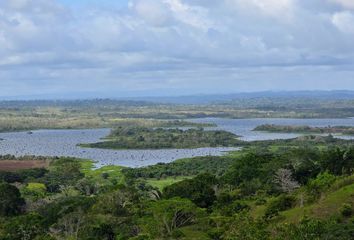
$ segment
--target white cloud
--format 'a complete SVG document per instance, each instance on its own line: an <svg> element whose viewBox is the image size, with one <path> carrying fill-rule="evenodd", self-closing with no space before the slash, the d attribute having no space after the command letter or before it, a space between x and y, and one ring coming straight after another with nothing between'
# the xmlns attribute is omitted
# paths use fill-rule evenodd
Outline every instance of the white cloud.
<svg viewBox="0 0 354 240"><path fill-rule="evenodd" d="M164 2L168 4L170 8L173 12L175 16L179 21L197 28L207 31L208 29L213 27L213 23L208 17L208 11L206 8L199 6L194 6L186 4L181 2L181 0L164 0Z"/></svg>
<svg viewBox="0 0 354 240"><path fill-rule="evenodd" d="M150 24L151 24L155 26L163 26L167 24L171 21L170 17L171 13L167 6L162 1L156 0L134 0L136 1L131 1L129 4L130 8L134 9L140 17L141 17Z"/></svg>
<svg viewBox="0 0 354 240"><path fill-rule="evenodd" d="M113 8L85 5L70 6L59 4L59 0L0 0L0 82L13 83L35 89L41 84L48 87L54 82L64 81L93 87L103 81L112 86L127 86L133 91L135 87L144 88L144 81L155 82L145 88L157 87L166 88L173 87L178 88L178 82L193 91L203 84L205 90L214 89L221 78L225 85L247 79L248 82L274 75L279 71L283 72L286 80L286 68L301 66L308 67L328 65L337 71L342 65L351 66L354 58L353 31L354 22L353 11L342 10L329 1L314 0L305 3L298 0L132 0L125 7ZM348 67L347 75L342 74L343 79L353 79L353 71ZM308 71L308 78L316 76L315 71ZM261 72L265 68L269 68L268 72ZM328 73L328 77L337 75ZM59 89L59 82L55 86ZM289 79L295 78L289 75Z"/></svg>
<svg viewBox="0 0 354 240"><path fill-rule="evenodd" d="M341 5L346 8L353 9L354 9L354 1L352 0L330 0L330 1Z"/></svg>
<svg viewBox="0 0 354 240"><path fill-rule="evenodd" d="M332 22L341 32L346 33L354 34L354 16L352 12L346 11L342 11L344 12L339 12L335 13L332 17Z"/></svg>
<svg viewBox="0 0 354 240"><path fill-rule="evenodd" d="M269 16L281 19L288 18L290 18L294 9L295 5L294 0L226 0L227 3L236 8L240 8L244 10L245 9L249 11L254 10L260 11L262 13Z"/></svg>

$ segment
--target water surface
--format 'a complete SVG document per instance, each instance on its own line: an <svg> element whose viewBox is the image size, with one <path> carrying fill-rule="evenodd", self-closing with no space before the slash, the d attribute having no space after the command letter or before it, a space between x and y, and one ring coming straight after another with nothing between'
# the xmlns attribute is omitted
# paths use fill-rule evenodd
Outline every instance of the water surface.
<svg viewBox="0 0 354 240"><path fill-rule="evenodd" d="M189 121L200 123L213 123L217 124L217 127L207 128L215 131L215 129L228 131L241 136L240 140L248 141L265 140L284 139L288 139L297 137L303 135L298 133L275 133L256 131L251 131L256 127L260 125L266 124L285 125L290 125L301 126L306 125L315 127L338 126L354 126L354 118L332 119L295 119L273 118L260 119L256 118L252 119L234 119L212 118L204 118L200 119L190 119ZM335 136L335 137L347 139L354 139L354 136Z"/></svg>
<svg viewBox="0 0 354 240"><path fill-rule="evenodd" d="M195 157L196 156L220 156L231 150L238 150L235 148L209 148L187 149L172 149L150 150L114 150L104 149L82 148L76 145L80 143L92 143L102 141L101 139L109 134L110 129L91 129L89 130L43 130L33 131L31 135L26 132L0 133L0 155L10 154L17 156L31 155L44 156L67 156L87 159L91 159L97 162L96 166L99 167L107 165L117 165L129 167L138 167L152 165L162 162L168 163L178 159Z"/></svg>
<svg viewBox="0 0 354 240"><path fill-rule="evenodd" d="M97 161L97 167L108 165L117 165L131 167L138 167L152 165L162 162L168 163L178 159L199 156L220 156L231 150L237 150L237 148L211 148L189 149L172 149L150 150L117 150L84 148L78 147L77 144L84 143L92 143L97 142L109 134L110 129L92 129L88 130L43 130L33 131L33 135L26 132L0 133L0 155L11 154L17 156L29 155L50 156L66 156L89 159ZM350 118L342 119L233 119L206 118L202 119L194 119L189 121L205 123L214 123L219 126L207 129L225 130L242 136L240 139L247 141L281 139L294 138L302 134L277 133L259 132L251 131L257 126L264 124L291 125L305 125L321 127L328 126L354 126L354 119ZM342 138L347 138L354 139L354 136L339 136Z"/></svg>

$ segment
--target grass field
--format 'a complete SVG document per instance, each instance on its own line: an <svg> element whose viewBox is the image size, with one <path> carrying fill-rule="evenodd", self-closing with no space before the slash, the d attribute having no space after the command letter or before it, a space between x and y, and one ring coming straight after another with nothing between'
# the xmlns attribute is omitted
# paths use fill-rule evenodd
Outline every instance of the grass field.
<svg viewBox="0 0 354 240"><path fill-rule="evenodd" d="M163 190L164 187L168 186L177 182L179 182L183 180L193 178L191 177L169 177L167 178L158 180L156 179L148 179L147 182L150 185L159 189L159 190Z"/></svg>
<svg viewBox="0 0 354 240"><path fill-rule="evenodd" d="M87 177L95 180L99 182L106 181L115 181L115 182L123 184L125 181L124 176L122 172L123 167L119 166L105 166L101 168L95 169L94 166L94 162L90 160L82 160L81 163L81 170L85 175ZM106 175L108 177L103 177Z"/></svg>

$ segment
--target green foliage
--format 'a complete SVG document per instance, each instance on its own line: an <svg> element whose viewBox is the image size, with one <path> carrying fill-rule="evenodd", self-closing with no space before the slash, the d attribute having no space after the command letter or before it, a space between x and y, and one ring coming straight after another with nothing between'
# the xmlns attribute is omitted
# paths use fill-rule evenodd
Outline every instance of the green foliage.
<svg viewBox="0 0 354 240"><path fill-rule="evenodd" d="M286 195L282 195L271 201L267 207L265 212L265 216L263 216L267 219L270 219L274 217L278 216L279 212L284 211L293 207L295 203L295 198L292 196Z"/></svg>
<svg viewBox="0 0 354 240"><path fill-rule="evenodd" d="M176 198L171 199L158 201L159 202L152 202L146 211L147 217L142 219L142 227L150 236L154 238L179 237L181 236L178 228L190 225L196 223L198 218L203 212L194 205L193 203L186 199Z"/></svg>
<svg viewBox="0 0 354 240"><path fill-rule="evenodd" d="M346 203L342 205L340 211L341 215L345 217L350 217L353 213L353 206L350 204Z"/></svg>
<svg viewBox="0 0 354 240"><path fill-rule="evenodd" d="M230 218L213 218L212 221L214 228L212 232L209 231L210 236L214 237L213 239L238 240L264 240L271 239L269 230L267 228L267 224L262 220L256 220L246 214L242 213L241 214L237 214Z"/></svg>
<svg viewBox="0 0 354 240"><path fill-rule="evenodd" d="M166 187L178 182L188 179L190 179L190 177L165 177L167 178L157 179L147 179L146 182L149 185L160 190L161 191Z"/></svg>
<svg viewBox="0 0 354 240"><path fill-rule="evenodd" d="M12 216L20 214L25 203L24 199L22 198L20 193L18 189L15 187L6 183L0 183L0 215L1 217L5 217Z"/></svg>
<svg viewBox="0 0 354 240"><path fill-rule="evenodd" d="M121 185L118 189L99 198L97 202L93 207L93 211L95 211L104 214L109 214L117 216L126 216L133 211L134 205L139 202L139 196L137 192L134 188L129 188Z"/></svg>
<svg viewBox="0 0 354 240"><path fill-rule="evenodd" d="M321 195L323 193L327 190L328 190L331 185L335 182L336 178L335 176L327 172L325 172L320 174L314 179L309 181L306 188L307 192L312 199L314 200L318 199Z"/></svg>
<svg viewBox="0 0 354 240"><path fill-rule="evenodd" d="M33 179L37 179L43 177L49 171L43 168L38 168L36 169L30 169L15 171L17 172L12 172L0 171L0 181L3 181L9 183L13 183L18 182L22 183L27 182Z"/></svg>
<svg viewBox="0 0 354 240"><path fill-rule="evenodd" d="M275 187L273 181L273 176L275 171L282 166L283 162L283 158L276 158L273 154L265 152L266 153L257 153L251 152L237 160L226 173L222 178L222 182L226 184L240 188L245 195L250 195L255 194L258 190L263 189L268 191L272 191Z"/></svg>
<svg viewBox="0 0 354 240"><path fill-rule="evenodd" d="M23 195L32 199L37 200L43 198L46 194L46 187L44 184L40 183L28 183L26 187L24 187L21 191L22 195Z"/></svg>
<svg viewBox="0 0 354 240"><path fill-rule="evenodd" d="M230 217L236 214L244 212L248 212L251 209L249 205L248 205L242 201L238 200L225 204L221 203L223 202L218 201L213 210L223 216L228 216Z"/></svg>
<svg viewBox="0 0 354 240"><path fill-rule="evenodd" d="M49 192L57 192L60 190L60 186L66 186L73 185L80 179L84 177L84 175L81 171L81 166L79 162L75 159L69 158L61 158L52 162L50 168L50 172L42 178L43 183L46 185Z"/></svg>
<svg viewBox="0 0 354 240"><path fill-rule="evenodd" d="M125 177L123 173L121 172L126 168L119 166L105 166L97 169L93 169L95 164L91 161L87 161L83 160L81 162L80 160L81 168L81 172L84 173L85 177L96 184L108 186L110 185L123 184L125 183Z"/></svg>
<svg viewBox="0 0 354 240"><path fill-rule="evenodd" d="M237 158L239 156L223 156L219 157L211 156L206 156L204 157L196 157L194 158L177 160L173 162L169 163L159 163L155 165L139 168L127 168L122 171L124 174L131 178L153 178L160 179L165 177L176 176L195 176L201 173L209 172L219 176L223 175Z"/></svg>
<svg viewBox="0 0 354 240"><path fill-rule="evenodd" d="M62 199L58 199L58 200L43 206L38 210L39 214L43 217L43 221L44 225L48 227L52 225L57 222L57 220L63 217L68 214L81 210L82 211L87 211L88 209L92 207L95 202L94 198L79 196L77 197L66 197Z"/></svg>
<svg viewBox="0 0 354 240"><path fill-rule="evenodd" d="M166 198L171 198L178 197L190 199L194 203L198 206L204 208L211 206L216 199L215 192L213 187L217 185L217 181L214 176L206 173L207 174L202 174L192 179L188 179L168 186L163 189L163 196Z"/></svg>
<svg viewBox="0 0 354 240"><path fill-rule="evenodd" d="M43 223L43 218L39 215L35 213L31 213L26 215L15 217L9 220L4 226L4 236L0 239L9 240L20 240L29 239L27 240L35 239L36 236L40 235L45 233L45 229ZM50 238L45 238L48 239L52 239Z"/></svg>
<svg viewBox="0 0 354 240"><path fill-rule="evenodd" d="M339 239L344 240L348 240L353 239L354 235L354 227L353 223L343 224L338 223L332 220L327 220L323 221L305 217L299 224L285 224L278 227L276 237L275 239L280 240L286 239L291 240L305 239L308 240L315 240L322 239L335 240Z"/></svg>

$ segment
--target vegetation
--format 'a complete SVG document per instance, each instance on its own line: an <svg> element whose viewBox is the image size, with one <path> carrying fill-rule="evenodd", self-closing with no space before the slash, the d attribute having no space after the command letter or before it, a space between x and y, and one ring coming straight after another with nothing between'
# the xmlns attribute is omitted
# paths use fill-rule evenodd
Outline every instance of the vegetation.
<svg viewBox="0 0 354 240"><path fill-rule="evenodd" d="M119 127L111 132L106 141L97 143L87 144L83 144L80 146L97 148L118 149L154 149L173 148L177 149L186 148L221 147L231 147L236 145L240 142L234 134L224 131L206 131L203 129L194 129L194 128L186 130L165 128L154 128L132 127Z"/></svg>
<svg viewBox="0 0 354 240"><path fill-rule="evenodd" d="M185 159L177 160L173 162L169 163L161 163L151 166L140 168L127 168L123 170L124 174L133 178L142 178L149 179L153 178L159 180L165 179L169 177L188 176L195 176L201 173L205 173L209 172L219 176L223 175L226 171L232 164L235 160L235 155L231 157L230 154L229 156L215 157L216 156L197 157L189 159Z"/></svg>
<svg viewBox="0 0 354 240"><path fill-rule="evenodd" d="M270 132L291 133L300 133L321 134L335 134L350 135L354 135L354 127L344 126L334 126L322 127L300 126L290 126L280 125L264 124L266 125L261 125L256 127L253 131L265 131Z"/></svg>
<svg viewBox="0 0 354 240"><path fill-rule="evenodd" d="M129 126L136 125L144 127L174 127L186 126L205 127L208 125L198 125L182 121L178 122L169 122L169 120L176 119L183 119L213 117L232 118L276 118L280 117L287 118L339 118L350 117L354 116L353 99L337 99L282 97L273 98L271 97L256 97L254 98L240 98L230 101L219 102L212 104L175 104L153 103L138 101L124 101L104 99L92 100L64 101L0 101L0 132L17 131L39 129L54 129L113 128L119 126Z"/></svg>
<svg viewBox="0 0 354 240"><path fill-rule="evenodd" d="M1 210L0 221L0 239L118 239L273 239L352 239L354 235L353 229L354 183L354 148L350 141L344 142L318 143L311 141L282 140L256 143L240 151L221 157L203 157L180 160L173 163L156 165L139 169L132 169L115 166L109 166L99 169L92 169L92 161L67 158L53 159L46 169L32 169L9 172L1 172L1 176L17 176L1 178L0 193Z"/></svg>
<svg viewBox="0 0 354 240"><path fill-rule="evenodd" d="M107 127L114 129L105 141L86 146L118 149L179 148L230 146L243 146L242 150L220 157L198 157L136 169L113 166L94 169L92 160L27 156L19 158L10 155L0 156L0 240L86 240L101 239L106 240L193 239L226 240L285 239L289 240L354 239L354 141L318 136L307 136L286 140L260 141L248 143L239 141L236 135L222 131L206 131L200 128L210 126L190 123L181 119L204 117L344 117L353 116L353 100L269 98L245 99L207 105L162 104L106 100L70 101L0 102L0 131L12 131L45 128L84 128ZM345 127L335 127L337 131L346 131ZM185 126L185 130L175 128ZM324 131L333 131L324 127Z"/></svg>

